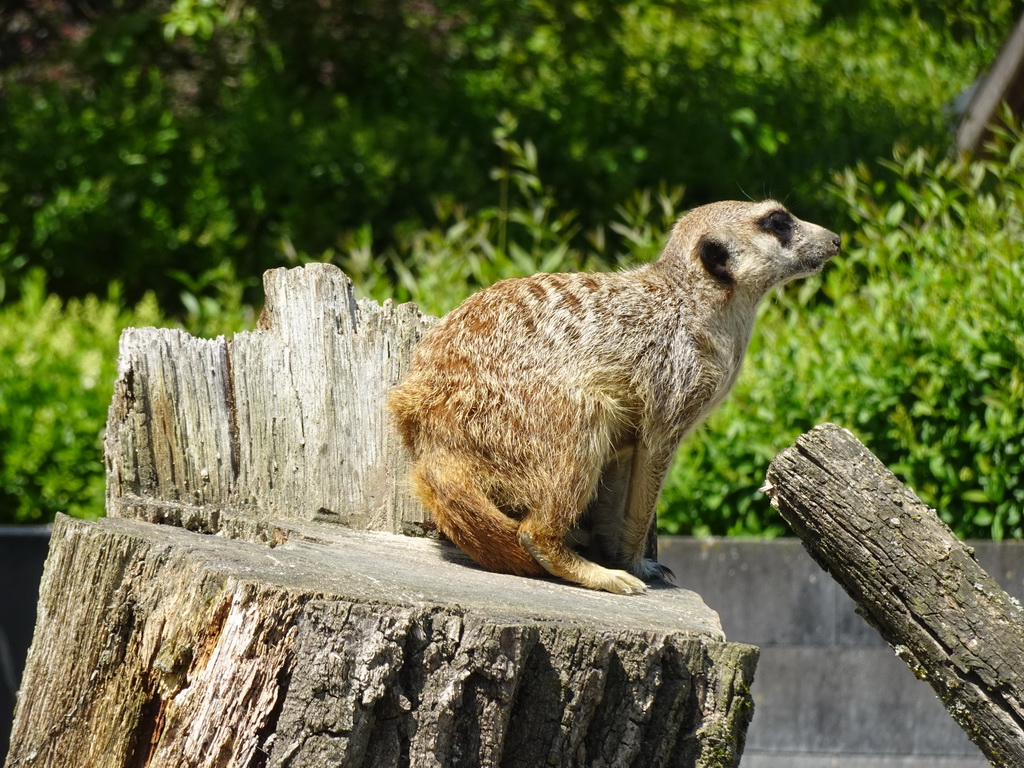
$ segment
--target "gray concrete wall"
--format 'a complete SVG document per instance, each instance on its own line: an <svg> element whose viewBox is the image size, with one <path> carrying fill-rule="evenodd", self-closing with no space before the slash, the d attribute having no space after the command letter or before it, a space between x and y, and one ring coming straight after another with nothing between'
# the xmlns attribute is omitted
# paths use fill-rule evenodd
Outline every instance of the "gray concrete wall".
<svg viewBox="0 0 1024 768"><path fill-rule="evenodd" d="M982 768L989 763L950 718L928 684L917 680L871 627L854 612L854 603L805 552L798 540L789 539L768 542L736 539L699 540L666 536L659 541L659 560L674 570L677 584L697 591L720 616L728 639L758 645L762 650L754 685L755 711L742 764L746 768ZM974 542L979 563L1012 595L1024 600L1024 542Z"/></svg>

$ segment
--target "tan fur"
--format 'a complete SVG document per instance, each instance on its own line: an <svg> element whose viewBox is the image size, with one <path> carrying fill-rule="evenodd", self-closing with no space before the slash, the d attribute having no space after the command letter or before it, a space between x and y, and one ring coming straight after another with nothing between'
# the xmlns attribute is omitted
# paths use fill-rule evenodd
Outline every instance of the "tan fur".
<svg viewBox="0 0 1024 768"><path fill-rule="evenodd" d="M677 223L659 261L619 274L543 274L500 282L470 297L429 331L415 351L409 375L390 395L389 405L402 440L414 459L413 486L445 535L487 569L523 575L552 574L591 588L630 594L645 592L644 581L664 575L665 569L643 556L660 489L680 441L723 399L735 382L750 339L758 303L773 286L819 270L838 251L839 237L820 227L794 218L778 203L717 202L694 210ZM573 543L616 568L605 568L575 551Z"/></svg>

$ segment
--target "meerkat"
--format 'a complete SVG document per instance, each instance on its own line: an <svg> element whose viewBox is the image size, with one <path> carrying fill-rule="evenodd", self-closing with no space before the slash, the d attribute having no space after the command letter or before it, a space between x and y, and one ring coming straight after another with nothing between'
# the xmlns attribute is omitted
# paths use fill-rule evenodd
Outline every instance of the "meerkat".
<svg viewBox="0 0 1024 768"><path fill-rule="evenodd" d="M759 303L772 287L818 272L839 251L840 238L828 229L797 219L778 202L719 202L696 208L677 222L658 261L623 272L543 274L504 280L469 297L428 332L415 349L408 375L391 393L387 402L403 444L411 455L413 489L432 514L440 531L487 570L522 575L552 575L592 589L624 594L644 594L647 582L672 576L666 567L644 556L660 490L680 442L722 401L737 379L750 339Z"/></svg>

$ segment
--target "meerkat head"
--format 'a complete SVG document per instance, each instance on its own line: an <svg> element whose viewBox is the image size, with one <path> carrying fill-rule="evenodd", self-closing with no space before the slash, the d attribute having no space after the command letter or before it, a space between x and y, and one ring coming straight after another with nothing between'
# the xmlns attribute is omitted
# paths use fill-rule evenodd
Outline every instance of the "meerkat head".
<svg viewBox="0 0 1024 768"><path fill-rule="evenodd" d="M760 202L727 201L701 206L680 219L673 231L665 255L672 260L685 259L698 274L726 289L748 292L759 297L775 286L796 278L819 272L828 260L839 252L840 238L825 228L796 218L778 202L768 200Z"/></svg>

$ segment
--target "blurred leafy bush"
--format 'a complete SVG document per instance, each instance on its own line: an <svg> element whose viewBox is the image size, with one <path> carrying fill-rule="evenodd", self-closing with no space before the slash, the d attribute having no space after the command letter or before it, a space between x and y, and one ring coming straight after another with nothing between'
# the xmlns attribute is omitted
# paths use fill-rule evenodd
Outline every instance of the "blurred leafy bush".
<svg viewBox="0 0 1024 768"><path fill-rule="evenodd" d="M607 270L624 263L649 261L660 255L666 233L674 223L685 190L663 186L656 191L640 190L616 208L614 218L607 224L584 229L577 211L560 209L552 190L540 181L537 148L530 139L520 143L512 137L517 122L505 112L493 137L502 152L502 164L490 174L498 190L499 204L471 210L448 199L435 200L433 223L421 228L398 228L386 248L375 249L368 225L342 239L339 251L328 250L319 257L337 262L353 280L360 293L379 300L416 301L422 310L440 316L458 304L470 293L505 278L543 272ZM305 261L306 255L292 254L293 258Z"/></svg>
<svg viewBox="0 0 1024 768"><path fill-rule="evenodd" d="M339 262L367 295L415 300L436 314L501 277L544 270L606 269L655 257L684 192L687 207L718 197L790 197L797 214L846 231L846 251L822 277L795 284L766 305L740 386L707 426L684 446L663 496L661 523L667 532L779 535L784 527L757 491L770 458L802 431L827 418L850 427L963 536L1022 537L1022 270L1020 257L1023 143L1017 133L1000 133L991 160L967 162L904 149L880 169L872 163L900 139L909 147L944 143L947 104L991 59L1022 7L1020 0L853 0L550 2L348 0L286 5L276 0L99 0L86 6L28 0L0 17L0 520L46 521L58 510L89 516L102 510L103 472L99 441L110 397L120 328L177 321L196 334L213 335L251 326L257 276L265 268L315 258Z"/></svg>
<svg viewBox="0 0 1024 768"><path fill-rule="evenodd" d="M878 171L861 164L836 176L833 193L852 219L844 251L822 277L792 285L765 308L738 387L704 429L684 445L662 497L661 524L668 532L778 535L786 528L757 489L772 457L805 430L827 419L849 428L962 537L1024 537L1024 263L1019 246L1024 232L1024 136L1001 130L988 160L949 159L922 150L900 151Z"/></svg>
<svg viewBox="0 0 1024 768"><path fill-rule="evenodd" d="M731 397L683 447L663 493L660 523L670 533L778 535L786 530L757 489L770 459L803 431L826 419L849 427L962 536L1024 537L1024 311L1024 263L1017 248L1024 230L1024 136L1002 130L989 160L947 159L922 150L901 151L881 166L858 165L837 176L830 191L850 217L844 251L822 276L796 283L766 302L741 380ZM122 326L166 323L152 296L130 310L115 289L107 298L63 301L47 293L39 271L30 275L19 298L0 303L0 515L27 521L49 519L57 509L87 516L102 509L103 472L99 443L113 380L117 336ZM426 310L441 314L478 287L504 277L538 271L595 268L656 257L682 192L636 195L606 228L620 233L626 250L611 249L602 227L585 230L586 249L567 246L569 232L584 231L573 213L561 211L538 177L536 148L498 132L507 159L494 174L503 204L474 212L449 202L437 204L438 217L429 228L397 233L396 245L375 255L368 236L331 256L341 261L361 292L379 298L416 299ZM190 330L207 335L250 327L253 313L241 299L241 282L224 264L195 279L179 276ZM387 277L393 267L403 276L397 284Z"/></svg>
<svg viewBox="0 0 1024 768"><path fill-rule="evenodd" d="M435 220L435 200L460 200L478 210L503 206L486 171L501 162L503 150L491 141L497 115L507 110L518 118L522 135L532 137L558 211L576 210L573 248L587 249L586 236L637 190L684 184L692 206L713 198L795 194L816 217L829 202L819 191L832 171L885 154L898 138L917 144L941 139L946 129L944 105L988 64L1020 9L1020 0L828 1L627 0L623 2L457 0L447 3L358 0L282 3L277 0L98 0L85 6L28 0L0 16L0 276L12 290L31 266L42 266L62 296L104 291L115 276L133 299L155 289L164 304L175 299L169 271L196 277L229 260L243 276L286 262L289 250L314 254L344 249L347 236L404 254L399 233Z"/></svg>
<svg viewBox="0 0 1024 768"><path fill-rule="evenodd" d="M151 295L129 310L115 289L104 299L93 296L65 301L47 292L44 274L37 268L25 278L19 300L0 305L0 523L38 523L51 521L56 511L94 519L104 511L104 469L100 442L116 372L118 336L127 324L159 324L163 319Z"/></svg>
<svg viewBox="0 0 1024 768"><path fill-rule="evenodd" d="M115 282L103 298L93 295L65 300L48 291L45 275L38 268L27 274L18 298L0 302L0 523L49 523L57 511L91 519L103 515L105 479L101 442L115 379L120 331L125 327L178 324L165 316L151 293L132 306L127 304ZM222 266L182 287L181 298L186 307L185 322L191 332L207 336L242 330L254 324L252 309L238 301L241 284Z"/></svg>

